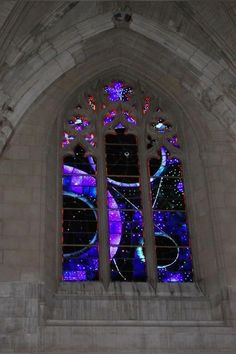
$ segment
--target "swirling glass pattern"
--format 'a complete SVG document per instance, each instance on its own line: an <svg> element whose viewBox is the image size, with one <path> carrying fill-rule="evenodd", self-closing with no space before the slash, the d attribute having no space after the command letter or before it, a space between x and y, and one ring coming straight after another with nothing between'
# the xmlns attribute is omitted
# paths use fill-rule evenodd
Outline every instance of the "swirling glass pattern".
<svg viewBox="0 0 236 354"><path fill-rule="evenodd" d="M65 157L63 167L63 241L63 280L94 280L98 279L98 265L99 267L98 253L97 211L97 202L96 198L97 194L96 181L96 165L93 159L93 165L89 162L88 157L85 157L85 151L82 147L78 145L75 150L74 155Z"/></svg>
<svg viewBox="0 0 236 354"><path fill-rule="evenodd" d="M156 171L160 170L161 159L151 159L149 164L150 168L150 182L152 198L153 219L157 261L157 275L160 282L188 282L192 281L192 263L185 209L184 188L182 173L182 166L180 160L175 157L171 157L166 148L162 146L162 151L166 156L166 163L160 175L156 177Z"/></svg>
<svg viewBox="0 0 236 354"><path fill-rule="evenodd" d="M107 199L109 230L110 250L111 272L111 279L115 281L145 281L146 277L144 248L141 196L139 178L139 171L138 150L136 136L129 134L125 134L125 129L116 129L116 134L111 134L106 136L106 155L107 173L108 179L107 184L108 192ZM113 220L113 212L119 212L120 218L118 222ZM115 200L118 209L111 209L111 198ZM110 235L117 232L118 225L120 225L116 239Z"/></svg>
<svg viewBox="0 0 236 354"><path fill-rule="evenodd" d="M112 281L147 281L146 267L148 270L148 276L153 279L154 271L159 282L193 282L192 258L186 213L184 185L181 160L172 153L181 151L178 135L173 123L163 111L154 95L145 96L143 91L137 90L120 80L114 80L104 86L100 87L102 91L84 95L82 101L77 104L70 119L65 119L65 128L62 140L62 146L67 153L63 162L63 234L62 241L63 281L90 281L99 280L99 255L102 266L110 267L110 277ZM140 169L147 169L142 176L142 183L146 183L145 194L140 179ZM149 258L146 249L153 250L149 245L155 245L155 253ZM99 224L101 214L103 219L107 218L109 228L101 227L107 222ZM97 189L97 171L102 171L98 185L103 188ZM148 215L149 229L144 226ZM152 207L147 214L144 213L147 206ZM99 248L106 249L106 253L99 253ZM102 195L98 206L97 195ZM99 239L98 229L103 236ZM106 152L100 161L101 153ZM107 242L109 246L109 257L107 250ZM144 144L139 147L141 140Z"/></svg>

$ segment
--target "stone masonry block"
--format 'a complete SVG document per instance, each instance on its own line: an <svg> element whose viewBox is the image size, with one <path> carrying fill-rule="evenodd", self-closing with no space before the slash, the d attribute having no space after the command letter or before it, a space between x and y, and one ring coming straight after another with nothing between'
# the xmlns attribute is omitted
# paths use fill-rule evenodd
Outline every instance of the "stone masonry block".
<svg viewBox="0 0 236 354"><path fill-rule="evenodd" d="M200 50L197 50L190 59L189 62L193 65L199 70L203 70L204 67L209 63L211 59Z"/></svg>
<svg viewBox="0 0 236 354"><path fill-rule="evenodd" d="M19 146L13 145L8 147L5 153L5 157L8 158L19 160L27 160L29 157L29 147L27 146Z"/></svg>
<svg viewBox="0 0 236 354"><path fill-rule="evenodd" d="M64 52L59 54L55 59L59 64L62 69L63 72L68 70L72 68L75 64L75 61L72 55L68 51L64 51Z"/></svg>
<svg viewBox="0 0 236 354"><path fill-rule="evenodd" d="M21 219L21 220L14 219L14 216L12 216L12 219L10 223L9 220L4 220L3 223L3 235L9 236L13 236L13 234L16 238L19 235L23 235L28 233L30 229L30 226L28 218L27 218L24 220Z"/></svg>
<svg viewBox="0 0 236 354"><path fill-rule="evenodd" d="M36 251L31 250L27 251L28 250L21 250L17 249L15 250L5 250L4 253L4 265L13 266L18 266L19 268L24 265L27 266L27 264L31 265L37 265L38 263L38 252Z"/></svg>
<svg viewBox="0 0 236 354"><path fill-rule="evenodd" d="M225 196L225 203L226 207L231 207L235 208L236 206L236 192L233 193L233 192L229 193L226 193ZM236 233L236 230L235 231Z"/></svg>
<svg viewBox="0 0 236 354"><path fill-rule="evenodd" d="M4 251L0 249L0 264L3 264Z"/></svg>
<svg viewBox="0 0 236 354"><path fill-rule="evenodd" d="M12 186L13 187L7 188L3 191L3 198L4 202L9 203L19 203L28 204L31 202L32 198L31 192L25 185L25 188L16 187Z"/></svg>

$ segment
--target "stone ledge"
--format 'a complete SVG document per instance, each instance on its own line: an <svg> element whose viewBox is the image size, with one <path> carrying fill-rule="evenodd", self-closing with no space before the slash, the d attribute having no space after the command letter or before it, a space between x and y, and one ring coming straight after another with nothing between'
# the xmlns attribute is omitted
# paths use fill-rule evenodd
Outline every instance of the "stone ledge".
<svg viewBox="0 0 236 354"><path fill-rule="evenodd" d="M90 282L60 282L56 296L59 297L64 296L68 297L79 296L81 297L86 296L87 299L90 295L94 298L116 298L121 296L126 298L130 297L147 298L145 297L166 298L194 298L203 300L206 299L197 283L156 283L156 290L147 282L142 283L130 282L110 282L108 289L105 289L102 283L97 281L97 282L92 281Z"/></svg>
<svg viewBox="0 0 236 354"><path fill-rule="evenodd" d="M201 327L227 327L223 321L149 321L143 320L145 321L129 320L89 320L46 320L46 326L63 326L68 327L66 326L78 327L76 326L83 327L105 327L109 326L110 327L114 326L115 327Z"/></svg>
<svg viewBox="0 0 236 354"><path fill-rule="evenodd" d="M150 351L146 351L142 350L132 351L128 351L127 349L124 353L124 351L110 351L109 354L235 354L235 350L226 350L228 349L218 350L214 349L206 350L202 349L198 350L180 350L172 349L168 350L164 349L158 349ZM70 354L74 353L79 354L104 354L104 351L94 352L88 351L78 352L78 349L71 350L67 351L55 350L45 351L41 352L41 351L34 352L36 354ZM9 352L1 352L0 350L1 354L9 354ZM24 354L31 354L32 352L28 352L24 351ZM22 352L14 352L14 354L22 354Z"/></svg>

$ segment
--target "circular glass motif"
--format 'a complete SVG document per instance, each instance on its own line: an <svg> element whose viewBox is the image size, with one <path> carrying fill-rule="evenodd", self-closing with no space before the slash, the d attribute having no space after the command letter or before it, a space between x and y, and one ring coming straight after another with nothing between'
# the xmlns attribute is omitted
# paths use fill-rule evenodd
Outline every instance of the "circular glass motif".
<svg viewBox="0 0 236 354"><path fill-rule="evenodd" d="M92 205L86 198L75 196L71 193L71 195L65 193L64 200L64 205L68 206L64 210L64 221L63 225L64 235L64 244L68 245L64 248L64 255L65 257L78 255L85 251L87 245L91 245L95 243L97 237L96 233L97 229L97 216L95 210L91 208Z"/></svg>
<svg viewBox="0 0 236 354"><path fill-rule="evenodd" d="M164 236L157 234L155 234L156 251L157 263L157 267L160 268L164 268L170 266L177 260L179 253L178 247L176 243L172 238L168 236Z"/></svg>

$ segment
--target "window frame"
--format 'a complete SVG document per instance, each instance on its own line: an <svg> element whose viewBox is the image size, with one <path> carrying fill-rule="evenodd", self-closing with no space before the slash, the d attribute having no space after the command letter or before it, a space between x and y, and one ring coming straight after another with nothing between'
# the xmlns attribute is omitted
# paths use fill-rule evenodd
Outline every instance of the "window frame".
<svg viewBox="0 0 236 354"><path fill-rule="evenodd" d="M96 132L98 144L100 148L96 156L97 162L97 176L99 176L97 183L98 197L99 195L98 205L106 205L106 190L104 180L106 180L104 142L105 136L109 130L102 125L101 122L105 112L115 106L121 106L120 102L109 104L109 106L102 112L101 110L97 115L95 111L89 113L93 115L93 121L91 125ZM99 216L100 224L99 228L100 232L100 267L99 272L100 274L99 281L103 283L105 287L109 286L110 281L109 252L109 244L107 234L109 234L102 231L107 230L108 226L107 213L105 211ZM149 177L147 171L147 158L145 155L146 148L144 139L140 139L142 143L139 147L139 152L140 166L146 166L146 168L140 168L142 184L142 195L144 194L143 206L152 205L146 201L150 198L150 194ZM146 237L145 241L149 251L150 258L147 262L147 282L156 288L157 282L159 289L161 283L157 281L156 262L154 239L153 237ZM145 232L153 235L153 230L152 223L146 221L152 220L152 208L144 208L144 224L151 226ZM185 166L183 153L180 149L176 155L176 149L174 149L168 144L168 150L173 150L176 156L177 154L181 159L183 166L183 176L185 187L185 192L187 189L185 178ZM142 109L142 104L144 96L147 96L138 88L132 85L136 90L136 102L139 102L139 109ZM139 131L146 127L136 127L130 126L128 132L137 136L137 139L139 139ZM180 135L175 120L173 124L173 119L170 119L168 113L168 121L176 128L175 132L178 132L178 136ZM145 121L137 110L136 115L141 122L145 125ZM187 194L185 212L188 217L188 191ZM125 108L130 109L131 107L129 103L125 102L121 104ZM190 233L192 235L190 228L190 223L188 222L189 235ZM156 99L151 95L147 95L154 99ZM105 85L100 83L100 87ZM63 152L62 156L67 154ZM185 283L176 283L180 285ZM193 264L193 268L195 272L195 268ZM80 95L80 100L82 96ZM167 117L166 112L165 115ZM193 258L192 261L194 263Z"/></svg>

